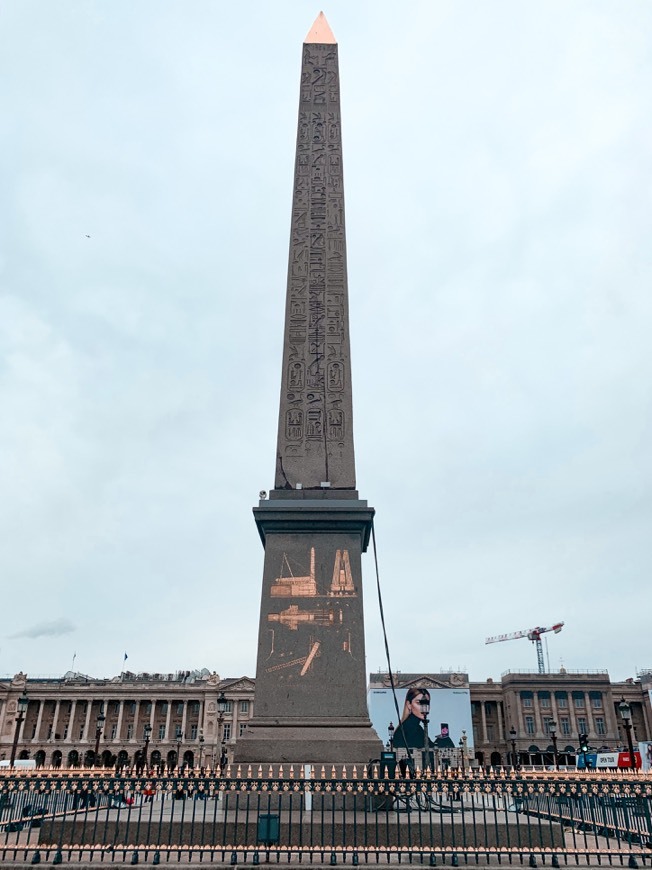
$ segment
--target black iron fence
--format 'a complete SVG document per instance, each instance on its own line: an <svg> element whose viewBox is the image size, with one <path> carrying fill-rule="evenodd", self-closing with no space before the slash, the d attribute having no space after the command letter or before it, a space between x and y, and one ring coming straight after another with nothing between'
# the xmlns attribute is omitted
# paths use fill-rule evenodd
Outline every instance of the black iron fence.
<svg viewBox="0 0 652 870"><path fill-rule="evenodd" d="M449 772L444 775L382 778L379 770L356 772L315 770L306 776L276 768L264 771L227 771L225 777L196 771L181 775L139 776L129 772L118 775L91 771L9 773L0 776L0 859L60 862L64 860L131 863L196 862L258 863L269 861L347 863L356 864L392 860L436 865L474 862L544 864L554 867L571 862L627 864L633 868L652 859L652 778L643 775L517 774L482 776Z"/></svg>

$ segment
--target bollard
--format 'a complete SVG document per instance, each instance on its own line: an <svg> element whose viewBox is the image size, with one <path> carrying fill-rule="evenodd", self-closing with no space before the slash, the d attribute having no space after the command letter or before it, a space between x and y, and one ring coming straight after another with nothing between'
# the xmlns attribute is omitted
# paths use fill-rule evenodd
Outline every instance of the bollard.
<svg viewBox="0 0 652 870"><path fill-rule="evenodd" d="M451 857L451 866L457 867L459 864L458 857L456 853L453 853Z"/></svg>
<svg viewBox="0 0 652 870"><path fill-rule="evenodd" d="M232 865L236 865L237 863L237 853L236 851L232 851L230 859L230 864Z"/></svg>
<svg viewBox="0 0 652 870"><path fill-rule="evenodd" d="M628 866L630 868L638 868L638 863L634 855L630 855L629 857Z"/></svg>
<svg viewBox="0 0 652 870"><path fill-rule="evenodd" d="M39 851L36 851L33 855L31 862L32 865L41 863L41 856Z"/></svg>
<svg viewBox="0 0 652 870"><path fill-rule="evenodd" d="M353 852L352 857L352 864L356 867L359 863L359 857L357 852Z"/></svg>
<svg viewBox="0 0 652 870"><path fill-rule="evenodd" d="M152 860L153 865L159 865L160 863L160 853L159 851L155 851L153 858L153 862Z"/></svg>
<svg viewBox="0 0 652 870"><path fill-rule="evenodd" d="M138 864L138 854L135 850L132 854L131 861L131 865L135 865Z"/></svg>
<svg viewBox="0 0 652 870"><path fill-rule="evenodd" d="M436 856L435 854L431 852L429 862L429 866L436 866L437 861L436 860Z"/></svg>
<svg viewBox="0 0 652 870"><path fill-rule="evenodd" d="M62 864L62 854L61 850L57 850L54 855L52 863L53 865L57 865Z"/></svg>
<svg viewBox="0 0 652 870"><path fill-rule="evenodd" d="M252 858L252 861L253 865L259 865L260 863L260 856L258 851L254 851Z"/></svg>
<svg viewBox="0 0 652 870"><path fill-rule="evenodd" d="M330 859L330 864L332 865L336 865L337 863L337 857L335 852L331 852Z"/></svg>
<svg viewBox="0 0 652 870"><path fill-rule="evenodd" d="M529 867L536 868L537 866L536 858L534 854L530 854L529 859Z"/></svg>
<svg viewBox="0 0 652 870"><path fill-rule="evenodd" d="M559 860L557 855L553 855L551 863L553 868L558 868L560 867Z"/></svg>

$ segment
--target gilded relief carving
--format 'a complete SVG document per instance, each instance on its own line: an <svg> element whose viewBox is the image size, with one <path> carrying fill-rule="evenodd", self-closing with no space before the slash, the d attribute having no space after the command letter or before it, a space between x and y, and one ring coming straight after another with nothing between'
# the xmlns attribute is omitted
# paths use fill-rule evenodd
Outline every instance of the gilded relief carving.
<svg viewBox="0 0 652 870"><path fill-rule="evenodd" d="M287 554L284 553L283 556L280 576L272 584L270 593L272 597L315 597L317 594L317 589L315 575L315 549L313 546L310 551L310 568L308 576L294 576ZM283 574L284 569L288 574Z"/></svg>
<svg viewBox="0 0 652 870"><path fill-rule="evenodd" d="M306 656L291 659L266 668L266 672L270 673L283 670L294 667L300 667L299 675L303 678L309 671L315 658L319 656L320 642L311 640L309 646L309 650Z"/></svg>
<svg viewBox="0 0 652 870"><path fill-rule="evenodd" d="M338 550L336 552L335 561L330 590L330 596L355 596L355 590L352 577L348 550Z"/></svg>
<svg viewBox="0 0 652 870"><path fill-rule="evenodd" d="M325 609L307 610L301 610L298 605L292 604L286 610L279 612L273 612L268 615L268 622L277 622L285 626L294 631L298 629L299 624L308 623L313 623L321 625L334 625L338 618L337 614L334 611ZM339 622L342 623L342 613L340 610L339 614Z"/></svg>
<svg viewBox="0 0 652 870"><path fill-rule="evenodd" d="M311 547L308 573L304 575L295 573L287 553L282 554L280 574L273 581L270 588L270 597L275 598L311 598L320 597L316 574L316 561L315 548ZM356 592L353 580L348 549L336 549L331 582L327 592L327 597L350 596L355 596ZM270 615L270 621L285 621L276 617L272 620Z"/></svg>

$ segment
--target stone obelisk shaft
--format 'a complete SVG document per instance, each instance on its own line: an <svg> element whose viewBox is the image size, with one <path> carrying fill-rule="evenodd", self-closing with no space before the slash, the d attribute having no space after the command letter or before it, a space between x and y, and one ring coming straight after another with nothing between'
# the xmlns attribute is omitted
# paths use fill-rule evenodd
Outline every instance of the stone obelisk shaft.
<svg viewBox="0 0 652 870"><path fill-rule="evenodd" d="M337 45L321 13L303 46L300 100L292 216L275 489L253 510L265 551L254 712L247 731L236 744L236 762L363 763L378 755L381 744L370 723L367 710L361 566L361 555L369 541L373 511L355 490L341 136Z"/></svg>
<svg viewBox="0 0 652 870"><path fill-rule="evenodd" d="M303 50L286 303L286 321L275 483L276 489L314 488L328 482L332 488L356 489L352 420L352 401L340 103L338 48L322 14L311 30Z"/></svg>

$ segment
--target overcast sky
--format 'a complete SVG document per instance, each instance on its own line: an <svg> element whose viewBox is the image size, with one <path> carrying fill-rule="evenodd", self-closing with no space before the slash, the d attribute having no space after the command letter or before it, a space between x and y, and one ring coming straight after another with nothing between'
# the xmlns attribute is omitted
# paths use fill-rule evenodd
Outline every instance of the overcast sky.
<svg viewBox="0 0 652 870"><path fill-rule="evenodd" d="M340 46L358 490L375 507L381 578L393 666L402 671L468 670L472 680L497 679L504 670L536 669L536 651L525 639L485 646L485 637L565 620L565 629L548 642L551 669L606 669L618 680L652 666L650 569L652 558L652 352L652 6L648 0L533 2L333 1L324 10ZM263 553L250 509L273 481L301 43L320 7L298 0L271 3L215 0L4 0L0 20L0 556L1 608L0 673L61 674L71 667L99 677L119 673L126 651L130 670L164 672L205 666L223 676L254 675ZM368 671L385 667L371 553L364 557Z"/></svg>

